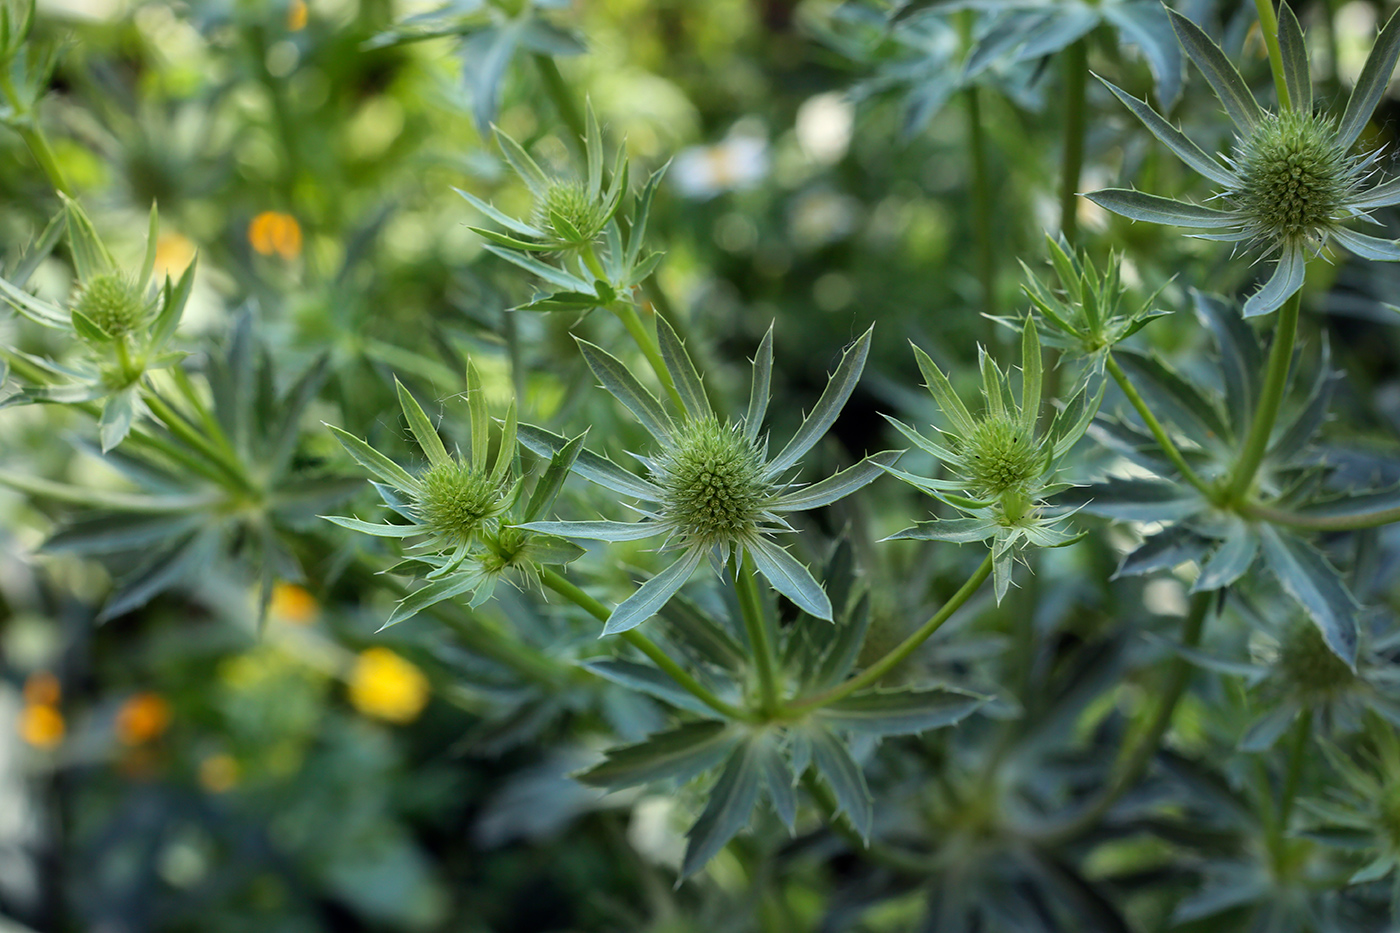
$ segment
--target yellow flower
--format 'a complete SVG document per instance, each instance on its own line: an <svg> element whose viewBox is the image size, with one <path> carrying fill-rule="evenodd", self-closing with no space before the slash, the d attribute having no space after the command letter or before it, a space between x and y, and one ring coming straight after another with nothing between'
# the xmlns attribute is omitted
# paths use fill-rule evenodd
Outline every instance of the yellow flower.
<svg viewBox="0 0 1400 933"><path fill-rule="evenodd" d="M117 713L114 726L117 737L122 744L130 746L139 745L159 737L169 726L171 715L168 702L158 694L143 692L132 696L122 704Z"/></svg>
<svg viewBox="0 0 1400 933"><path fill-rule="evenodd" d="M198 774L200 784L208 793L219 794L227 792L237 785L241 771L238 762L228 753L218 753L205 758L200 762Z"/></svg>
<svg viewBox="0 0 1400 933"><path fill-rule="evenodd" d="M299 257L302 247L302 231L296 219L287 214L274 211L264 211L256 216L249 224L247 235L250 244L256 252L266 256L276 254L289 261Z"/></svg>
<svg viewBox="0 0 1400 933"><path fill-rule="evenodd" d="M349 696L351 703L363 714L395 723L408 723L417 718L426 704L429 696L429 685L427 679L417 667L387 648L375 647L363 651L358 657L349 678Z"/></svg>
<svg viewBox="0 0 1400 933"><path fill-rule="evenodd" d="M177 278L182 274L193 260L196 252L195 244L180 233L166 232L159 235L157 242L153 271L158 279L165 276Z"/></svg>
<svg viewBox="0 0 1400 933"><path fill-rule="evenodd" d="M62 740L65 734L66 726L63 716L55 707L45 704L29 704L24 707L18 719L17 728L22 740L36 748L49 749L56 747Z"/></svg>
<svg viewBox="0 0 1400 933"><path fill-rule="evenodd" d="M275 619L295 625L306 625L316 621L321 608L314 596L303 587L288 583L279 583L274 586L269 607L269 615Z"/></svg>

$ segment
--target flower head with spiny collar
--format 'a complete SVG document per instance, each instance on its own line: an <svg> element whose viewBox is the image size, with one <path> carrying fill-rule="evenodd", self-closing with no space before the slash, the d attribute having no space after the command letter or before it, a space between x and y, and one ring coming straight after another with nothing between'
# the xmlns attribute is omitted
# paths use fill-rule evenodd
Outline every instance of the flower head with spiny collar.
<svg viewBox="0 0 1400 933"><path fill-rule="evenodd" d="M812 616L831 620L832 604L806 568L772 538L792 530L783 515L830 504L869 483L899 455L884 451L813 485L799 486L790 480L802 457L820 440L837 417L860 377L869 349L869 331L845 353L821 398L784 449L770 458L762 428L768 405L772 358L772 330L763 338L755 364L749 404L743 420L727 421L713 412L696 370L675 333L663 319L657 319L661 354L685 410L676 418L615 357L592 344L579 341L586 360L604 387L635 416L659 446L652 456L637 456L645 471L639 476L603 457L584 450L574 463L574 472L614 492L641 500L642 521L550 521L522 525L526 529L567 537L619 542L663 536L663 550L680 552L678 558L615 608L603 634L613 634L636 627L660 610L708 556L717 567L733 557L746 557L774 588ZM537 454L550 455L562 447L564 439L538 428L521 426L521 442Z"/></svg>

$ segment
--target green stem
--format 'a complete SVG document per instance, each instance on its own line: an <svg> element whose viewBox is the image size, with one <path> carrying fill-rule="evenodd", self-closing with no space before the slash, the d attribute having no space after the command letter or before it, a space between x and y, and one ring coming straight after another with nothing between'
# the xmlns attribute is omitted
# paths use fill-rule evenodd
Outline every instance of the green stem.
<svg viewBox="0 0 1400 933"><path fill-rule="evenodd" d="M1286 831L1300 785L1306 754L1311 736L1312 716L1311 710L1305 708L1300 714L1294 726L1293 741L1290 749L1288 769L1280 798L1278 827L1280 832Z"/></svg>
<svg viewBox="0 0 1400 933"><path fill-rule="evenodd" d="M1282 401L1297 335L1301 298L1301 289L1286 302L1280 312L1267 365L1264 384L1255 414L1229 489L1229 496L1232 501L1242 502L1249 492L1259 467L1264 459Z"/></svg>
<svg viewBox="0 0 1400 933"><path fill-rule="evenodd" d="M1238 510L1247 517L1274 524L1317 531L1342 531L1357 530L1382 526L1400 521L1400 507L1359 514L1330 516L1324 515L1310 515L1275 509L1264 505L1245 504Z"/></svg>
<svg viewBox="0 0 1400 933"><path fill-rule="evenodd" d="M1285 81L1278 35L1278 26L1272 0L1255 0L1260 26L1266 45L1277 96L1282 110L1287 111L1294 109Z"/></svg>
<svg viewBox="0 0 1400 933"><path fill-rule="evenodd" d="M754 653L759 680L761 711L771 717L779 708L779 694L775 669L774 650L768 636L768 628L764 615L752 561L745 552L741 560L737 562L735 578L745 628Z"/></svg>
<svg viewBox="0 0 1400 933"><path fill-rule="evenodd" d="M1190 484L1213 502L1218 493L1194 471L1171 439L1169 435L1142 398L1110 351L1105 357L1107 369L1155 438L1160 448Z"/></svg>
<svg viewBox="0 0 1400 933"><path fill-rule="evenodd" d="M995 288L996 284L995 258L991 234L992 201L988 168L985 135L983 130L978 88L974 86L966 90L968 127L971 153L971 166L974 202L972 219L976 244L977 269L983 295L984 315L994 316L997 312Z"/></svg>
<svg viewBox="0 0 1400 933"><path fill-rule="evenodd" d="M630 630L621 633L622 638L647 656L680 686L715 711L728 718L744 721L753 720L750 714L720 699L665 653L661 648L640 632ZM546 566L540 576L544 585L586 611L596 619L606 623L612 613L606 606L555 571Z"/></svg>
<svg viewBox="0 0 1400 933"><path fill-rule="evenodd" d="M560 118L569 129L579 153L586 151L586 128L584 119L569 89L552 56L542 53L537 53L531 56L544 82L546 90Z"/></svg>
<svg viewBox="0 0 1400 933"><path fill-rule="evenodd" d="M56 191L71 196L73 192L68 185L55 155L34 113L23 103L14 85L7 68L0 68L0 88L16 116L13 127L23 140Z"/></svg>
<svg viewBox="0 0 1400 933"><path fill-rule="evenodd" d="M653 331L648 329L631 303L624 301L612 302L608 307L621 321L631 337L647 359L649 364L669 397L679 410L684 411L684 404L675 386L669 371L660 353L659 344Z"/></svg>
<svg viewBox="0 0 1400 933"><path fill-rule="evenodd" d="M1065 117L1061 177L1060 204L1061 234L1072 248L1077 238L1078 195L1083 162L1086 125L1086 98L1088 74L1087 51L1087 38L1082 37L1070 45L1065 51Z"/></svg>
<svg viewBox="0 0 1400 933"><path fill-rule="evenodd" d="M1151 720L1135 741L1126 746L1116 765L1112 776L1100 794L1067 821L1041 834L1037 841L1053 844L1069 840L1095 825L1119 799L1138 780L1155 753L1170 724L1178 704L1184 693L1192 663L1178 655L1171 660L1166 676L1165 687ZM1213 596L1213 592L1199 592L1193 597L1188 616L1183 625L1182 641L1183 647L1194 648L1199 644Z"/></svg>
<svg viewBox="0 0 1400 933"><path fill-rule="evenodd" d="M958 591L954 593L929 620L897 646L858 675L832 689L789 705L786 711L790 713L806 712L833 703L865 687L874 685L886 674L901 663L941 627L978 589L991 573L993 564L991 551Z"/></svg>

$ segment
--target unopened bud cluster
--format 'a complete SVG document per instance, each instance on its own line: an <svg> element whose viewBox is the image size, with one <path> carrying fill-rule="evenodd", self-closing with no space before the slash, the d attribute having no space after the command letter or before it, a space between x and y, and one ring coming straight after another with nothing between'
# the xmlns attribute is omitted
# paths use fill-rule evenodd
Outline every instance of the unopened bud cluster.
<svg viewBox="0 0 1400 933"><path fill-rule="evenodd" d="M119 273L110 272L97 275L83 285L73 306L75 312L85 317L111 338L122 339L135 333L148 323L152 306L134 281Z"/></svg>
<svg viewBox="0 0 1400 933"><path fill-rule="evenodd" d="M708 547L743 542L757 534L762 523L764 511L776 494L773 483L763 477L765 458L757 445L746 438L738 426L722 424L714 419L696 419L679 426L673 445L668 447L656 466L656 478L664 493L662 518L690 543Z"/></svg>
<svg viewBox="0 0 1400 933"><path fill-rule="evenodd" d="M1255 131L1240 146L1235 157L1241 186L1229 194L1238 209L1246 215L1253 234L1262 239L1295 243L1322 238L1343 215L1343 209L1359 183L1359 160L1349 156L1337 145L1335 129L1327 117L1294 111L1279 114L1265 114Z"/></svg>
<svg viewBox="0 0 1400 933"><path fill-rule="evenodd" d="M436 536L453 545L467 544L496 520L504 507L501 488L484 472L474 471L467 463L453 459L433 467L420 477L422 492L416 503L421 523L429 527Z"/></svg>

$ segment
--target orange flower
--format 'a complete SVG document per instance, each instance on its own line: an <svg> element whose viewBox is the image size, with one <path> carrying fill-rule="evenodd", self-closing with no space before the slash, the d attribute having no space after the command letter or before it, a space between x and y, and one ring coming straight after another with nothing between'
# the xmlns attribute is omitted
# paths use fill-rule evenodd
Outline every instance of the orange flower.
<svg viewBox="0 0 1400 933"><path fill-rule="evenodd" d="M287 13L287 27L289 31L296 32L305 28L308 21L308 6L304 0L291 0Z"/></svg>
<svg viewBox="0 0 1400 933"><path fill-rule="evenodd" d="M118 710L115 721L115 731L119 741L125 745L132 746L139 745L159 737L169 726L171 715L168 702L158 694L143 692L134 695L125 701Z"/></svg>
<svg viewBox="0 0 1400 933"><path fill-rule="evenodd" d="M290 215L274 211L265 211L257 215L250 223L247 232L249 242L255 251L266 256L276 254L289 261L299 257L302 247L302 231L296 220Z"/></svg>
<svg viewBox="0 0 1400 933"><path fill-rule="evenodd" d="M201 786L208 792L214 794L222 794L236 786L240 777L240 768L237 761L230 754L220 753L206 757L200 762L198 775Z"/></svg>
<svg viewBox="0 0 1400 933"><path fill-rule="evenodd" d="M26 704L31 705L57 706L61 698L61 689L59 681L53 673L46 671L36 671L28 677L23 688L23 697Z"/></svg>
<svg viewBox="0 0 1400 933"><path fill-rule="evenodd" d="M24 707L18 719L17 727L22 740L36 748L49 749L56 747L63 739L66 729L66 725L62 715L55 707L45 704L29 704Z"/></svg>
<svg viewBox="0 0 1400 933"><path fill-rule="evenodd" d="M274 618L295 625L306 625L316 621L320 611L319 604L313 595L301 586L288 583L279 583L274 586L269 607L269 615Z"/></svg>
<svg viewBox="0 0 1400 933"><path fill-rule="evenodd" d="M417 667L387 648L375 647L363 651L357 659L349 679L349 699L360 712L373 717L400 724L414 721L428 701L429 687L427 679Z"/></svg>

